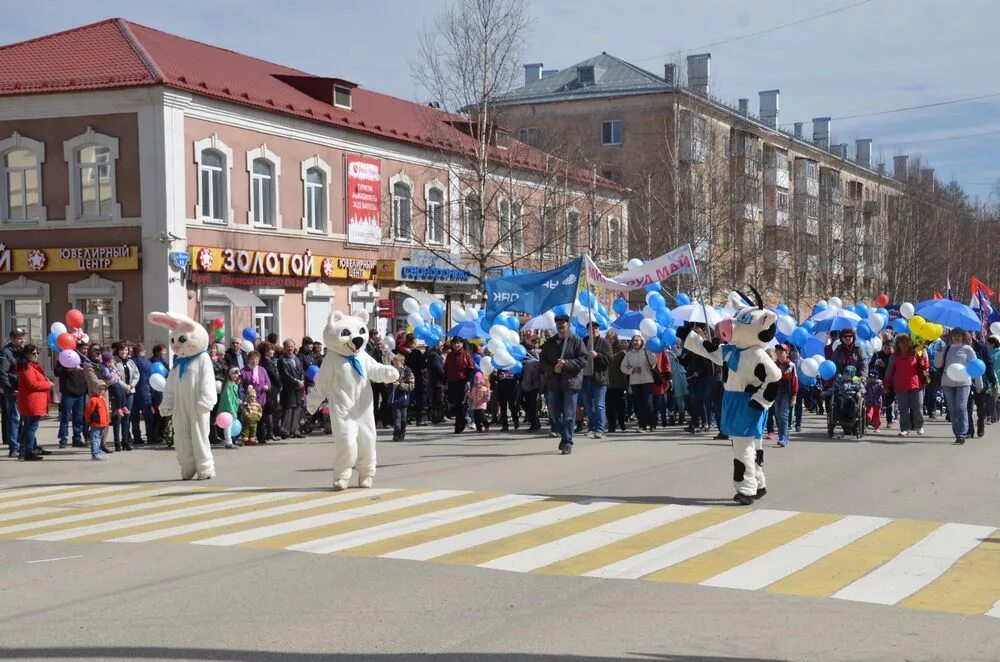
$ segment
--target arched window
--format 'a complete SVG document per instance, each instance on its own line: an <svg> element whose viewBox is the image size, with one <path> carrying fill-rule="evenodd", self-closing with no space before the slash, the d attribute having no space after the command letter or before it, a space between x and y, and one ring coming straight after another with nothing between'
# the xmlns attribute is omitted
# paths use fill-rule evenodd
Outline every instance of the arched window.
<svg viewBox="0 0 1000 662"><path fill-rule="evenodd" d="M445 240L444 205L444 194L441 188L433 187L428 189L427 194L427 241L430 243L443 244Z"/></svg>
<svg viewBox="0 0 1000 662"><path fill-rule="evenodd" d="M32 221L40 219L40 165L37 157L33 152L26 149L13 149L3 154L3 219L7 221Z"/></svg>
<svg viewBox="0 0 1000 662"><path fill-rule="evenodd" d="M516 200L510 201L502 197L499 202L499 209L500 227L499 227L501 247L504 251L516 254L520 253L523 249L522 203Z"/></svg>
<svg viewBox="0 0 1000 662"><path fill-rule="evenodd" d="M326 192L325 175L319 168L314 167L307 170L305 183L306 191L306 207L307 229L315 231L326 232Z"/></svg>
<svg viewBox="0 0 1000 662"><path fill-rule="evenodd" d="M87 131L82 135L64 142L64 157L69 164L70 184L70 205L67 211L67 218L86 220L116 220L121 218L120 205L117 200L115 168L119 154L117 138L95 132L92 127L88 127Z"/></svg>
<svg viewBox="0 0 1000 662"><path fill-rule="evenodd" d="M250 178L250 208L248 212L248 220L251 225L258 227L275 229L281 226L281 221L278 180L281 174L280 159L277 155L268 149L266 145L247 152L247 168Z"/></svg>
<svg viewBox="0 0 1000 662"><path fill-rule="evenodd" d="M210 149L202 150L200 168L200 190L201 211L204 218L216 221L226 221L227 198L226 185L226 179L224 175L225 158L220 152Z"/></svg>
<svg viewBox="0 0 1000 662"><path fill-rule="evenodd" d="M483 234L483 215L482 208L479 197L475 194L470 193L466 195L463 206L463 242L467 249L480 249L482 246Z"/></svg>
<svg viewBox="0 0 1000 662"><path fill-rule="evenodd" d="M394 238L401 240L410 240L412 236L412 190L409 184L402 181L396 181L392 187L392 211L393 233Z"/></svg>

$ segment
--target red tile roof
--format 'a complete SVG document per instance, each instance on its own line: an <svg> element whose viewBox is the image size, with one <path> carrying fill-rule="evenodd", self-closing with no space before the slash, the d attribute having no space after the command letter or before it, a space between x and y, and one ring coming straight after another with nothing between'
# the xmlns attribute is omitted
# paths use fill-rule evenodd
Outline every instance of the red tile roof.
<svg viewBox="0 0 1000 662"><path fill-rule="evenodd" d="M278 79L278 75L307 76L311 74L115 18L22 42L0 47L0 96L47 93L160 85L222 100L427 147L462 152L471 150L472 138L447 123L449 115L437 109L357 87L352 90L352 110L346 110L318 100ZM511 139L509 150L496 150L496 158L520 168L551 171L557 162L543 152ZM574 176L589 183L590 172L577 170ZM598 178L600 186L619 189L614 183Z"/></svg>

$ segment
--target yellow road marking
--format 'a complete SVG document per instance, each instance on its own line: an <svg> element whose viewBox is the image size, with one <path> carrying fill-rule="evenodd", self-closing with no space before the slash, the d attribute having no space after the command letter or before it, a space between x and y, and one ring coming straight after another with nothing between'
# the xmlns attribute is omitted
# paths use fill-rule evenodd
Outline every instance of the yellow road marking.
<svg viewBox="0 0 1000 662"><path fill-rule="evenodd" d="M789 518L690 559L648 575L644 579L657 581L692 584L697 584L739 565L773 549L842 518L842 515L815 513L799 513Z"/></svg>
<svg viewBox="0 0 1000 662"><path fill-rule="evenodd" d="M744 514L743 510L735 508L710 508L617 542L535 570L535 573L570 576L578 576L648 551L667 543Z"/></svg>
<svg viewBox="0 0 1000 662"><path fill-rule="evenodd" d="M973 615L982 615L989 611L1000 597L1000 543L993 538L983 542L956 562L950 569L926 587L899 603L902 606L926 610Z"/></svg>
<svg viewBox="0 0 1000 662"><path fill-rule="evenodd" d="M162 493L162 487L143 491L124 493L121 499L114 502L95 506L84 506L79 508L65 509L50 513L16 518L0 522L0 528L33 522L42 522L63 517L70 515L92 513L96 516L105 511L135 505L150 503L155 500L161 500L167 504L169 499L195 493L203 493L202 489L194 488L187 492ZM30 510L36 506L24 507L24 510ZM121 517L131 516L131 514L125 514Z"/></svg>
<svg viewBox="0 0 1000 662"><path fill-rule="evenodd" d="M240 546L270 549L279 549L315 540L430 513L454 507L483 501L501 496L499 493L471 492L456 496L413 505L388 512L362 516L357 518L302 530L295 531L241 544ZM359 507L367 504L357 503Z"/></svg>
<svg viewBox="0 0 1000 662"><path fill-rule="evenodd" d="M476 565L563 538L570 535L660 507L659 504L643 504L629 503L615 505L536 529L434 558L434 562L465 565Z"/></svg>
<svg viewBox="0 0 1000 662"><path fill-rule="evenodd" d="M135 490L150 489L147 487L138 485L112 492L101 492L91 495L89 492L110 486L102 484L94 484L92 485L79 485L67 486L61 490L44 493L32 493L8 497L0 492L0 512L6 513L15 511L19 509L32 509L61 504L68 502L85 502L88 498L110 496L117 494L127 494ZM22 501L32 501L24 505Z"/></svg>
<svg viewBox="0 0 1000 662"><path fill-rule="evenodd" d="M939 527L939 523L915 520L894 520L877 530L771 585L765 589L775 593L808 596L826 597L833 594L879 567Z"/></svg>

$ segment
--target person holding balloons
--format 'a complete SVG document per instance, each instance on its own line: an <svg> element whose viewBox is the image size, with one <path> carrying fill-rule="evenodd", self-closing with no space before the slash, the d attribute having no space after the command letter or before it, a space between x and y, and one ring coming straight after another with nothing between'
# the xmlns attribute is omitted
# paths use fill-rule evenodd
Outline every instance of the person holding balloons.
<svg viewBox="0 0 1000 662"><path fill-rule="evenodd" d="M152 418L153 426L152 431L147 430L148 439L151 444L170 443L167 421L161 414L159 408L163 400L163 391L169 371L169 360L166 345L162 344L157 344L152 347L150 386L152 390L150 402L150 407L153 414Z"/></svg>
<svg viewBox="0 0 1000 662"><path fill-rule="evenodd" d="M924 385L929 381L929 366L926 356L915 351L913 340L909 335L901 334L894 339L894 355L886 373L884 385L895 394L895 399L899 412L900 431L898 436L905 437L912 431L916 431L918 435L924 435L923 405L922 401Z"/></svg>
<svg viewBox="0 0 1000 662"><path fill-rule="evenodd" d="M238 435L242 430L242 426L239 422L238 416L244 398L241 392L241 372L239 368L233 366L228 372L219 397L218 411L215 421L217 426L223 430L225 449L231 449L244 445L238 438L234 441L233 437Z"/></svg>
<svg viewBox="0 0 1000 662"><path fill-rule="evenodd" d="M87 402L88 389L83 364L83 358L78 349L60 351L57 362L54 367L54 373L58 381L60 394L58 440L60 449L69 446L69 428L72 423L72 446L83 447L84 421L84 409Z"/></svg>
<svg viewBox="0 0 1000 662"><path fill-rule="evenodd" d="M964 331L956 327L949 332L947 346L935 355L934 363L942 372L941 382L956 444L961 445L965 443L969 430L969 404L970 394L974 386L980 392L983 387L982 376L985 372L985 364L978 360L972 347L966 343ZM979 365L972 366L977 360L984 370L979 371ZM973 373L979 374L973 378ZM970 373L969 367L974 368Z"/></svg>
<svg viewBox="0 0 1000 662"><path fill-rule="evenodd" d="M977 415L975 430L978 437L984 437L986 420L990 412L990 403L987 389L997 385L994 381L992 357L985 343L966 330L964 339L966 344L972 347L977 359L984 364L985 368L982 378L984 387L970 396L969 411L969 431L971 436L973 428L972 409L974 404Z"/></svg>

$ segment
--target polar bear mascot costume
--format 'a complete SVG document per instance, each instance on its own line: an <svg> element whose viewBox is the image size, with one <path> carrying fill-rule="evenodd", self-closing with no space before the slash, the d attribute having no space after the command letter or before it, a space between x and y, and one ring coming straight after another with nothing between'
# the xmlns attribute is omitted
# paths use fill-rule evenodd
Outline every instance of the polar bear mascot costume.
<svg viewBox="0 0 1000 662"><path fill-rule="evenodd" d="M396 368L376 362L365 350L368 339L368 314L363 311L357 316L349 316L335 310L330 317L324 332L324 341L328 351L306 403L306 409L311 415L317 411L324 400L328 400L335 445L334 491L344 490L348 485L352 471L356 465L359 476L359 488L371 488L376 470L376 431L371 383L392 383L400 378Z"/></svg>
<svg viewBox="0 0 1000 662"><path fill-rule="evenodd" d="M751 286L757 305L744 307L737 312L734 318L724 320L715 326L719 339L705 340L692 331L685 340L684 349L722 365L724 388L720 429L722 433L730 437L734 455L733 479L737 490L733 500L747 506L766 494L766 484L763 469L763 452L762 441L768 408L773 404L778 391L781 372L765 350L776 335L777 314L764 308L760 294ZM740 293L745 301L751 300Z"/></svg>
<svg viewBox="0 0 1000 662"><path fill-rule="evenodd" d="M204 327L183 314L153 312L148 317L150 323L168 329L170 333L169 342L174 358L174 364L167 377L160 412L162 416L173 416L174 443L183 480L203 480L215 477L214 461L209 440L210 414L217 401L216 385L212 363L208 355L209 337Z"/></svg>

